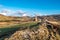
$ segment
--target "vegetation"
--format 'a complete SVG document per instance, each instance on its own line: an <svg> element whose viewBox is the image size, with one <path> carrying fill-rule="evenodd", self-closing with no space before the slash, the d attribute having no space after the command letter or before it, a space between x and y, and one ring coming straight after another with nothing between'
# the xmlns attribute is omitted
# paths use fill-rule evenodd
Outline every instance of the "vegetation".
<svg viewBox="0 0 60 40"><path fill-rule="evenodd" d="M52 21L55 21L55 23L58 22L59 23L59 21L57 21L57 19L56 16L53 17L53 16L44 16L44 17L42 17L42 18L41 17L38 17L38 18L41 18L42 20L41 22L38 21L38 22L33 21L35 20L34 17L30 19L30 17L21 17L21 18L20 17L10 17L10 16L8 17L8 16L4 16L2 15L0 16L1 19L0 19L0 40L60 40L60 24L58 25L57 24L52 24L52 23L45 22L45 19L44 18L47 17L47 20L49 20L50 19L50 21L52 22ZM11 18L9 19L9 18ZM26 19L26 20L25 19ZM40 20L40 19L39 19ZM51 20L52 19L52 20ZM59 19L58 20L59 20ZM32 20L32 21L31 21Z"/></svg>
<svg viewBox="0 0 60 40"><path fill-rule="evenodd" d="M24 28L32 26L38 24L35 22L29 22L31 23L27 23L21 24L11 25L7 27L4 27L0 28L0 36L3 35L4 35L17 30L21 28Z"/></svg>
<svg viewBox="0 0 60 40"><path fill-rule="evenodd" d="M52 26L48 26L42 25L38 24L40 25L37 24L31 28L30 27L28 28L24 27L26 28L22 27L22 29L20 29L17 31L11 36L10 37L8 40L60 40L60 35L56 29L52 28ZM37 26L36 27L36 25L37 25Z"/></svg>

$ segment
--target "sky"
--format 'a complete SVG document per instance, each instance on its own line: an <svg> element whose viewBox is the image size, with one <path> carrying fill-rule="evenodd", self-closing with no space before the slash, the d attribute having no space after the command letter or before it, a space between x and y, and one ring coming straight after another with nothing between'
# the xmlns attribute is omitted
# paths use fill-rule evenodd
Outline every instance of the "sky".
<svg viewBox="0 0 60 40"><path fill-rule="evenodd" d="M1 14L9 16L22 16L20 15L24 16L28 16L26 15L30 16L34 16L35 14L40 15L49 15L56 14L60 14L60 0L0 0L0 14Z"/></svg>

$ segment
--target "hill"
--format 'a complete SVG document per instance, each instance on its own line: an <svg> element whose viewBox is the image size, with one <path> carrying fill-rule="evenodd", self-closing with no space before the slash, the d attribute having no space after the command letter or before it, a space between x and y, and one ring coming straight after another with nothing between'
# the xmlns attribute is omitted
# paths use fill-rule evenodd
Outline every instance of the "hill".
<svg viewBox="0 0 60 40"><path fill-rule="evenodd" d="M35 17L28 17L28 16L25 16L25 17L12 17L12 16L4 16L4 15L0 15L0 18L1 18L0 21L1 24L0 24L0 40L60 40L60 23L59 20L60 20L60 15L48 15L48 16L38 16L38 20L40 19L43 20L41 22L40 21L37 21L37 22L35 21ZM4 25L3 27L1 26L2 24ZM55 23L58 23L58 24L55 24ZM47 19L48 21L46 21ZM4 22L6 22L5 24ZM4 19L5 18L5 19ZM18 23L17 23L18 22ZM4 24L3 24L4 23ZM11 25L12 24L12 25ZM16 24L16 25L15 24ZM59 25L58 25L59 24ZM6 26L5 26L6 25Z"/></svg>
<svg viewBox="0 0 60 40"><path fill-rule="evenodd" d="M51 15L45 16L43 17L47 17L48 20L53 21L60 21L60 14L56 15Z"/></svg>

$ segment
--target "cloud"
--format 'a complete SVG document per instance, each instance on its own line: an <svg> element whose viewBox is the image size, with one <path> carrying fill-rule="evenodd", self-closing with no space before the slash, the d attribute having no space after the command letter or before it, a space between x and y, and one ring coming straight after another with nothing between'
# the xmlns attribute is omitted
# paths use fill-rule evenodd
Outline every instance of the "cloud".
<svg viewBox="0 0 60 40"><path fill-rule="evenodd" d="M16 13L17 15L26 16L27 16L27 12L22 10L17 10Z"/></svg>
<svg viewBox="0 0 60 40"><path fill-rule="evenodd" d="M27 16L27 14L23 14L22 16Z"/></svg>
<svg viewBox="0 0 60 40"><path fill-rule="evenodd" d="M8 16L27 16L26 12L21 10L14 10L16 11L8 9L4 9L2 10L1 10L0 14Z"/></svg>
<svg viewBox="0 0 60 40"><path fill-rule="evenodd" d="M12 11L8 9L4 9L0 12L5 13L10 13Z"/></svg>
<svg viewBox="0 0 60 40"><path fill-rule="evenodd" d="M0 13L1 14L6 15L6 13Z"/></svg>
<svg viewBox="0 0 60 40"><path fill-rule="evenodd" d="M30 11L22 10L17 10L7 9L3 9L0 11L0 15L1 14L8 16L32 16L30 15L35 16L35 15L42 16L43 14L44 13L34 11L32 13L30 9ZM46 14L44 14L44 15L45 15Z"/></svg>
<svg viewBox="0 0 60 40"><path fill-rule="evenodd" d="M3 9L0 11L0 14L6 15L6 16L30 16L33 15L34 16L34 14L37 14L39 16L43 15L40 12L31 12L31 11L25 11L25 10L12 10L12 9ZM33 14L33 13L35 13Z"/></svg>
<svg viewBox="0 0 60 40"><path fill-rule="evenodd" d="M0 14L4 15L9 16L13 14L13 11L8 9L2 9L0 13Z"/></svg>

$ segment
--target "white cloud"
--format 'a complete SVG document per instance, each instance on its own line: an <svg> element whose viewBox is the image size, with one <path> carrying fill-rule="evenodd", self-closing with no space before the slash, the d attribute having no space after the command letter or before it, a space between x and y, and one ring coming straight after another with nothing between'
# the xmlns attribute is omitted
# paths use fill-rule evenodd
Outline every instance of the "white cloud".
<svg viewBox="0 0 60 40"><path fill-rule="evenodd" d="M23 14L22 16L27 16L27 14Z"/></svg>
<svg viewBox="0 0 60 40"><path fill-rule="evenodd" d="M15 10L6 9L2 9L0 13L0 14L8 16L20 16L18 15L23 16L27 16L26 12L25 12L21 10L17 10L13 11Z"/></svg>
<svg viewBox="0 0 60 40"><path fill-rule="evenodd" d="M27 16L27 12L22 10L18 10L17 9L16 14L23 16Z"/></svg>
<svg viewBox="0 0 60 40"><path fill-rule="evenodd" d="M22 10L18 10L6 9L2 9L0 13L1 14L8 16L28 16L33 15L33 17L35 13L39 16L41 16L43 14L39 12L34 12Z"/></svg>
<svg viewBox="0 0 60 40"><path fill-rule="evenodd" d="M0 14L4 15L8 15L5 13L0 13Z"/></svg>
<svg viewBox="0 0 60 40"><path fill-rule="evenodd" d="M12 11L8 9L4 9L0 12L5 13L10 13Z"/></svg>
<svg viewBox="0 0 60 40"><path fill-rule="evenodd" d="M0 13L1 14L9 16L13 14L13 11L8 9L2 9Z"/></svg>

